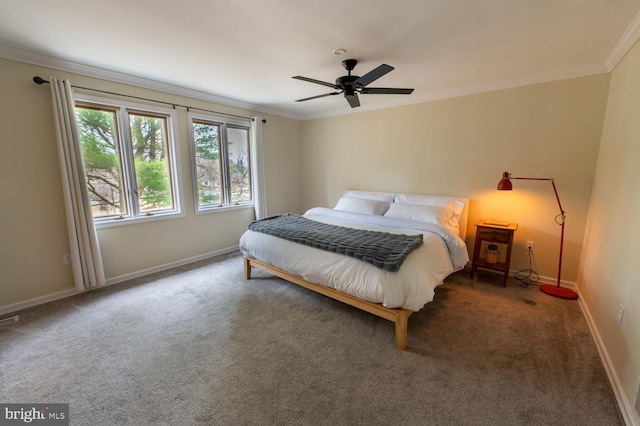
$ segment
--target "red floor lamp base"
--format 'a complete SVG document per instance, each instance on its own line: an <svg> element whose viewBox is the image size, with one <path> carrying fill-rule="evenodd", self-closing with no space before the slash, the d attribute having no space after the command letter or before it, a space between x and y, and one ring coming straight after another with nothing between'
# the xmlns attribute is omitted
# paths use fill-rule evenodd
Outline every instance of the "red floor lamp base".
<svg viewBox="0 0 640 426"><path fill-rule="evenodd" d="M545 285L540 285L540 290L545 293L559 298L566 299L578 299L578 294L572 290L560 286L548 284L543 284Z"/></svg>

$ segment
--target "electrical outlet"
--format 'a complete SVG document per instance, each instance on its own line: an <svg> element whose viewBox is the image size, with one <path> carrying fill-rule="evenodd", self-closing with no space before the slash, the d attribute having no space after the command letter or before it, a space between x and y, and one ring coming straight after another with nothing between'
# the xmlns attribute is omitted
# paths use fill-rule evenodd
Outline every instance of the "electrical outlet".
<svg viewBox="0 0 640 426"><path fill-rule="evenodd" d="M624 306L621 304L620 303L617 317L618 323L618 324L622 324L623 317L624 313Z"/></svg>
<svg viewBox="0 0 640 426"><path fill-rule="evenodd" d="M65 264L71 264L71 257L70 253L65 253L63 256L63 260Z"/></svg>
<svg viewBox="0 0 640 426"><path fill-rule="evenodd" d="M527 251L534 251L535 242L533 241L527 241L526 243L526 247Z"/></svg>

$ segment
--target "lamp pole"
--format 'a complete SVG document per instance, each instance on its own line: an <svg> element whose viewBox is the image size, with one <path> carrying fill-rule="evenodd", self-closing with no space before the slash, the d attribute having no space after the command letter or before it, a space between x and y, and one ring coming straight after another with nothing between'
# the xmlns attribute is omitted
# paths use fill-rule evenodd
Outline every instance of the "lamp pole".
<svg viewBox="0 0 640 426"><path fill-rule="evenodd" d="M578 294L572 290L561 286L561 273L563 253L565 222L566 216L559 197L555 183L554 178L540 178L518 177L512 177L509 172L504 172L502 178L498 184L497 190L512 190L511 179L520 180L526 180L547 181L551 182L560 212L560 214L556 216L556 223L561 225L561 232L559 258L557 278L557 285L544 284L540 286L540 290L547 294L564 299L578 299ZM559 217L561 221L557 221Z"/></svg>

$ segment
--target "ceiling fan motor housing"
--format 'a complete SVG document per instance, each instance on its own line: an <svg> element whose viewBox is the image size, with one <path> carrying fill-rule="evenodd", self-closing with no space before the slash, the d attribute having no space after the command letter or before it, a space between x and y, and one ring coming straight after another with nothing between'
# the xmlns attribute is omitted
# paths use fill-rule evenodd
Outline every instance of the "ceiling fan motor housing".
<svg viewBox="0 0 640 426"><path fill-rule="evenodd" d="M343 76L336 79L335 84L335 85L344 90L346 88L352 86L353 82L360 78L359 76L355 76L350 75L346 76Z"/></svg>

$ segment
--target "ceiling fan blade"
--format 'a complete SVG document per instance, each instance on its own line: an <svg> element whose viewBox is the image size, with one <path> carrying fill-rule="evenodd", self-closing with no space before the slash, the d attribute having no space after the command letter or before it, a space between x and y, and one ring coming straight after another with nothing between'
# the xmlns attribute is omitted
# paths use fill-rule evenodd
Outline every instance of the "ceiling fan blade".
<svg viewBox="0 0 640 426"><path fill-rule="evenodd" d="M385 75L395 68L387 64L383 64L364 75L359 78L353 82L353 86L358 86L363 87L367 85Z"/></svg>
<svg viewBox="0 0 640 426"><path fill-rule="evenodd" d="M362 94L411 94L415 89L403 88L363 88L361 91Z"/></svg>
<svg viewBox="0 0 640 426"><path fill-rule="evenodd" d="M301 102L310 100L324 97L334 95L338 95L342 93L343 92L330 92L332 93L328 93L311 97L300 99L299 99L294 102Z"/></svg>
<svg viewBox="0 0 640 426"><path fill-rule="evenodd" d="M296 76L292 77L292 78L317 84L318 84L336 89L340 89L339 87L332 83L322 81L305 77L301 76Z"/></svg>
<svg viewBox="0 0 640 426"><path fill-rule="evenodd" d="M359 99L356 92L352 94L345 94L345 97L352 108L359 107L360 105Z"/></svg>

